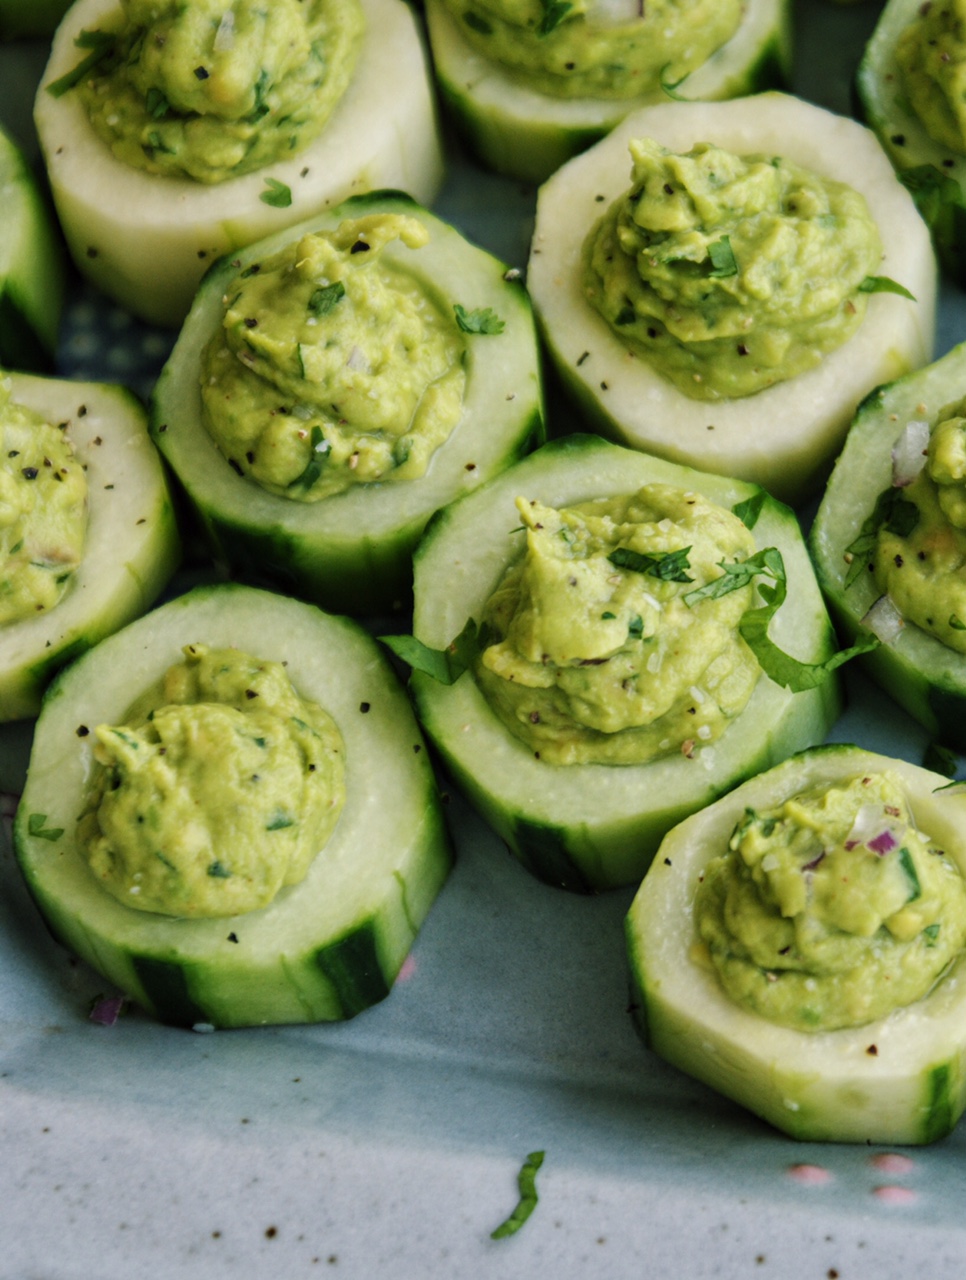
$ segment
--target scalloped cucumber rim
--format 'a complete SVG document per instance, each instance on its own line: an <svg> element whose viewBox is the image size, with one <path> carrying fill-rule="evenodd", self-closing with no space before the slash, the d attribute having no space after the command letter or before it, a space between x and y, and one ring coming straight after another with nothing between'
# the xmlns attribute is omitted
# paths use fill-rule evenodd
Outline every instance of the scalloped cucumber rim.
<svg viewBox="0 0 966 1280"><path fill-rule="evenodd" d="M524 181L542 181L566 160L610 131L624 116L648 102L665 101L664 92L624 101L597 99L558 99L534 90L469 44L442 0L426 0L426 19L438 86L458 124L488 166ZM787 78L790 64L790 25L787 0L750 0L736 34L674 91L688 98L719 100L769 87Z"/></svg>
<svg viewBox="0 0 966 1280"><path fill-rule="evenodd" d="M35 117L54 198L71 252L80 270L130 311L155 324L178 326L186 313L207 262L302 220L356 193L387 185L404 188L415 198L431 204L443 180L443 161L425 53L413 12L402 0L361 0L367 15L367 34L353 80L322 134L297 156L220 184L211 185L142 173L118 161L92 129L76 94L53 98L44 86L78 64L73 37L116 6L116 0L78 0L59 27L35 103ZM291 190L291 207L270 206L261 200L268 176Z"/></svg>
<svg viewBox="0 0 966 1280"><path fill-rule="evenodd" d="M386 994L452 864L432 769L405 693L372 639L354 623L293 600L244 587L220 586L198 589L167 604L86 654L51 686L37 726L27 782L16 820L15 843L24 876L55 936L150 1011L169 1023L228 1026L329 1020L349 1016ZM91 734L78 736L78 727L120 722L134 698L193 642L238 646L264 659L283 661L297 690L322 704L334 717L345 740L347 801L335 830L302 883L284 891L263 911L217 920L177 920L129 909L99 888L78 853L72 836L91 765ZM43 839L29 833L30 814L44 814L44 830L65 830L60 840Z"/></svg>
<svg viewBox="0 0 966 1280"><path fill-rule="evenodd" d="M672 103L646 108L625 119L609 137L565 166L541 189L527 281L537 316L559 376L596 429L631 446L724 475L734 474L761 484L779 497L797 503L820 482L840 446L856 406L871 388L926 363L932 352L935 303L935 264L928 231L873 135L862 126L785 94L771 93L717 104ZM801 165L855 186L865 196L882 233L884 254L881 271L912 289L917 303L884 292L869 297L867 316L856 334L809 372L749 397L710 404L685 397L640 359L633 358L607 324L585 301L580 286L580 255L585 233L629 184L628 140L646 133L672 149L687 150L698 140L711 140L740 153L784 154Z"/></svg>
<svg viewBox="0 0 966 1280"><path fill-rule="evenodd" d="M966 383L966 346L964 342L928 367L876 390L861 404L814 521L810 535L810 545L819 581L837 620L851 637L861 633L860 621L879 595L870 574L863 572L847 590L844 584L849 567L843 558L845 549L855 540L881 492L892 485L891 449L909 420L925 418L931 422L945 405L962 397ZM966 749L966 659L915 625L907 622L896 641L862 657L863 664L884 690L930 731L960 749Z"/></svg>
<svg viewBox="0 0 966 1280"><path fill-rule="evenodd" d="M632 978L641 1004L641 1018L650 1047L670 1062L733 1099L792 1136L807 1141L928 1143L950 1131L966 1105L966 954L924 1000L860 1028L806 1034L776 1025L741 1008L727 997L713 973L693 963L688 952L693 939L693 895L701 867L723 849L745 807L766 808L811 785L887 768L898 771L908 792L914 819L966 870L966 793L935 793L947 780L918 767L848 746L839 745L807 751L746 784L668 834L631 907L626 924Z"/></svg>
<svg viewBox="0 0 966 1280"><path fill-rule="evenodd" d="M61 665L147 610L174 571L180 558L180 543L163 467L148 435L144 410L133 394L118 386L67 381L10 373L13 398L55 423L68 422L67 433L88 473L89 515L85 555L66 594L54 609L0 629L0 721L37 714L44 687Z"/></svg>
<svg viewBox="0 0 966 1280"><path fill-rule="evenodd" d="M221 261L208 275L157 384L151 406L151 433L223 551L250 568L255 556L273 573L281 559L305 592L344 608L408 595L411 551L432 513L500 471L543 439L543 410L536 336L528 297L517 278L508 278L503 264L401 193L377 192L362 196ZM506 322L502 334L466 336L467 389L463 415L448 440L436 451L424 477L411 481L361 486L314 504L293 501L271 494L233 471L203 427L199 367L201 349L221 320L224 283L240 269L312 229L335 227L341 219L385 210L418 217L430 231L430 243L415 252L397 244L386 246L385 257L420 280L449 314L455 301L470 310L489 306ZM243 538L239 556L232 556L233 540Z"/></svg>
<svg viewBox="0 0 966 1280"><path fill-rule="evenodd" d="M867 45L856 74L856 93L865 120L875 132L898 173L922 166L931 166L940 184L954 183L959 187L958 198L953 201L948 194L936 201L926 194L920 201L924 217L932 224L939 252L945 266L961 283L966 282L966 157L943 147L930 137L905 97L894 52L900 34L916 17L921 7L921 0L888 0Z"/></svg>
<svg viewBox="0 0 966 1280"><path fill-rule="evenodd" d="M422 724L466 793L522 861L541 878L584 892L638 882L666 829L748 776L823 738L839 711L838 681L834 676L819 688L795 695L762 677L747 707L718 742L697 751L690 760L681 755L640 766L548 766L505 730L468 673L448 687L414 671L411 686ZM698 490L727 509L758 491L755 486L690 470L585 435L552 442L477 492L448 507L435 518L415 554L414 635L432 648L443 648L481 608L516 548L509 534L520 525L513 499L520 495L559 505L628 492L655 481ZM782 647L805 660L822 661L834 648L831 630L795 516L769 497L753 532L757 546L777 545L783 554L789 585L788 599L773 621L771 635Z"/></svg>

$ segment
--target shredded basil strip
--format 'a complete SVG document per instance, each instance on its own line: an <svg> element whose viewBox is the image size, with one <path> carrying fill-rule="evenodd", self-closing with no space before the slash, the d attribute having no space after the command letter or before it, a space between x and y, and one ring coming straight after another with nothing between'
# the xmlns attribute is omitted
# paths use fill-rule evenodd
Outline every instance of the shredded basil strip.
<svg viewBox="0 0 966 1280"><path fill-rule="evenodd" d="M890 487L879 494L872 512L863 523L857 537L845 548L845 554L853 556L844 583L846 588L850 587L859 576L870 558L875 546L879 530L884 527L888 531L900 537L908 537L917 526L920 513L916 504L903 497L901 489Z"/></svg>
<svg viewBox="0 0 966 1280"><path fill-rule="evenodd" d="M916 302L915 296L905 287L889 277L883 276L866 276L857 288L859 293L874 293L883 292L895 294Z"/></svg>
<svg viewBox="0 0 966 1280"><path fill-rule="evenodd" d="M115 35L97 30L91 31L83 30L74 42L75 47L91 49L89 53L68 73L46 86L47 92L56 98L62 96L81 81L85 75L113 55L115 47Z"/></svg>
<svg viewBox="0 0 966 1280"><path fill-rule="evenodd" d="M540 36L547 35L554 31L573 8L573 4L568 0L541 0L544 12L540 23L537 29Z"/></svg>
<svg viewBox="0 0 966 1280"><path fill-rule="evenodd" d="M691 546L679 550L651 555L637 552L629 548L617 547L607 558L615 567L645 574L663 581L682 582L693 582L693 578L686 573L690 566L688 558Z"/></svg>
<svg viewBox="0 0 966 1280"><path fill-rule="evenodd" d="M958 758L956 753L950 749L938 743L930 743L926 749L923 759L923 767L948 778L954 778L958 770Z"/></svg>
<svg viewBox="0 0 966 1280"><path fill-rule="evenodd" d="M341 281L336 281L328 285L316 289L309 298L308 309L314 316L319 317L327 315L345 295L345 287Z"/></svg>
<svg viewBox="0 0 966 1280"><path fill-rule="evenodd" d="M760 491L747 499L735 504L731 509L733 514L750 530L756 525L766 500L766 494L764 490Z"/></svg>
<svg viewBox="0 0 966 1280"><path fill-rule="evenodd" d="M516 1233L531 1215L538 1201L536 1186L536 1175L544 1160L545 1151L535 1151L528 1155L518 1175L519 1202L509 1217L491 1233L491 1239L501 1239Z"/></svg>
<svg viewBox="0 0 966 1280"><path fill-rule="evenodd" d="M45 826L47 814L31 813L28 817L28 835L54 842L60 839L64 832L64 828L49 828Z"/></svg>
<svg viewBox="0 0 966 1280"><path fill-rule="evenodd" d="M331 447L325 438L322 429L316 425L311 428L310 441L310 458L303 471L295 480L290 483L289 488L296 487L308 490L316 483L320 476Z"/></svg>
<svg viewBox="0 0 966 1280"><path fill-rule="evenodd" d="M795 693L820 686L833 671L854 657L878 648L880 641L871 634L860 639L851 647L835 652L822 663L805 663L784 652L767 635L770 622L786 599L787 583L782 556L776 548L769 548L751 559L764 558L761 571L775 578L774 585L759 584L759 592L765 602L762 606L747 610L739 621L739 632L752 651L766 675L776 683Z"/></svg>
<svg viewBox="0 0 966 1280"><path fill-rule="evenodd" d="M743 561L732 563L720 562L718 566L722 571L722 576L713 580L683 596L684 603L691 608L702 599L717 599L747 585L759 574L766 573L776 578L785 574L781 555L776 548L766 548Z"/></svg>
<svg viewBox="0 0 966 1280"><path fill-rule="evenodd" d="M290 187L276 179L271 177L265 177L266 190L260 193L259 197L261 201L273 207L280 208L290 207L292 203L292 193Z"/></svg>
<svg viewBox="0 0 966 1280"><path fill-rule="evenodd" d="M732 277L738 274L739 268L731 246L729 236L724 235L717 241L708 244L708 251L713 268L709 275L713 278L725 278Z"/></svg>
<svg viewBox="0 0 966 1280"><path fill-rule="evenodd" d="M688 77L687 73L676 81L672 82L665 79L665 74L671 64L667 62L661 70L659 82L660 87L664 94L673 100L682 101L689 101L689 99L683 95L677 93L676 91L685 81Z"/></svg>
<svg viewBox="0 0 966 1280"><path fill-rule="evenodd" d="M496 335L504 332L505 322L490 308L485 308L468 311L459 303L453 305L457 325L460 330L469 334Z"/></svg>
<svg viewBox="0 0 966 1280"><path fill-rule="evenodd" d="M411 635L391 635L378 637L392 652L414 670L420 671L445 685L452 685L471 665L482 649L486 647L484 629L478 629L474 620L470 618L460 633L442 650L433 649Z"/></svg>

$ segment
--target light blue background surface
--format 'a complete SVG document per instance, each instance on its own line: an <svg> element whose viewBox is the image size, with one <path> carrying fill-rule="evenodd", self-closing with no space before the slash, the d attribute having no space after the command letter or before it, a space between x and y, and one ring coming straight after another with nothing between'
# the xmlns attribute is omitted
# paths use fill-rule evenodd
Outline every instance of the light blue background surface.
<svg viewBox="0 0 966 1280"><path fill-rule="evenodd" d="M622 923L630 891L582 900L535 883L455 794L448 805L459 849L458 865L417 941L412 972L385 1002L344 1026L193 1034L156 1026L136 1013L105 1029L86 1021L86 1006L102 985L47 938L5 846L0 864L0 1276L15 1280L112 1280L274 1277L531 1277L779 1277L784 1280L922 1275L959 1278L966 1258L964 1129L912 1158L908 1171L890 1174L875 1165L875 1149L795 1144L644 1051L628 1017ZM76 292L66 319L60 372L128 382L146 393L170 339L145 329L88 291ZM822 0L798 2L799 93L841 111L849 107L848 80L877 5L839 9ZM534 194L455 161L438 211L513 265L524 266ZM832 737L919 761L926 736L858 675L848 675L851 707ZM42 61L36 48L0 48L0 112L29 147L29 95ZM488 1234L514 1206L519 1164L534 1149L545 1149L537 1211L517 1237L493 1243ZM964 297L948 290L943 294L940 351L966 335ZM822 1166L829 1180L809 1186L791 1176L801 1162ZM875 1193L885 1183L913 1193L906 1204L887 1203Z"/></svg>

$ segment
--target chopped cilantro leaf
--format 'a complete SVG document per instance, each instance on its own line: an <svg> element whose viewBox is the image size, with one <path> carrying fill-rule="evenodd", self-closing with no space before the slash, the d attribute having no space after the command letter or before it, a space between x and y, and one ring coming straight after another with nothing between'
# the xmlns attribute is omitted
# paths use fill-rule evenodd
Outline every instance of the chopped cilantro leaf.
<svg viewBox="0 0 966 1280"><path fill-rule="evenodd" d="M378 637L393 653L412 668L430 676L444 685L452 685L472 663L485 646L484 632L479 631L474 620L470 618L461 632L442 650L433 649L411 635L391 635Z"/></svg>
<svg viewBox="0 0 966 1280"><path fill-rule="evenodd" d="M64 828L46 828L47 814L31 813L28 817L28 835L53 842L57 841L64 833Z"/></svg>
<svg viewBox="0 0 966 1280"><path fill-rule="evenodd" d="M727 235L723 235L720 239L709 244L708 251L713 267L710 273L711 278L725 278L732 277L738 274L739 268L731 246L730 239Z"/></svg>
<svg viewBox="0 0 966 1280"><path fill-rule="evenodd" d="M896 294L915 302L915 297L907 288L887 276L866 276L857 288L859 293L871 293L884 292Z"/></svg>
<svg viewBox="0 0 966 1280"><path fill-rule="evenodd" d="M491 1239L500 1239L511 1235L518 1231L531 1215L538 1201L536 1186L536 1175L543 1162L545 1153L537 1150L528 1155L518 1175L519 1202L509 1217L491 1233Z"/></svg>
<svg viewBox="0 0 966 1280"><path fill-rule="evenodd" d="M345 295L345 288L342 282L336 281L328 285L318 288L311 295L308 302L308 309L314 316L319 317L327 315Z"/></svg>
<svg viewBox="0 0 966 1280"><path fill-rule="evenodd" d="M457 303L453 305L457 324L460 330L469 334L494 335L502 333L505 327L505 322L490 308L484 308L471 311L467 311L462 305Z"/></svg>
<svg viewBox="0 0 966 1280"><path fill-rule="evenodd" d="M273 207L280 208L289 208L292 203L292 193L290 187L276 179L271 177L265 177L266 190L260 193L260 200Z"/></svg>
<svg viewBox="0 0 966 1280"><path fill-rule="evenodd" d="M629 548L619 547L607 556L608 561L616 567L648 575L663 581L690 582L694 580L686 572L690 566L688 559L691 546L674 551L654 554L639 553Z"/></svg>

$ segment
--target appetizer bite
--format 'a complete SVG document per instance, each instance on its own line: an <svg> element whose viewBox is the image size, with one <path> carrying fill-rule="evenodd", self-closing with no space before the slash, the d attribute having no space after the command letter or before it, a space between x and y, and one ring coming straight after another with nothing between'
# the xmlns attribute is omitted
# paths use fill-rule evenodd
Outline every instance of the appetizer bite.
<svg viewBox="0 0 966 1280"><path fill-rule="evenodd" d="M0 553L0 722L34 716L52 676L71 659L146 611L177 567L181 548L162 464L149 438L144 410L132 394L117 386L77 383L13 373L0 376L0 496Z"/></svg>
<svg viewBox="0 0 966 1280"><path fill-rule="evenodd" d="M966 1105L966 795L946 791L944 778L916 766L845 745L805 752L752 780L668 833L627 916L627 939L639 1021L648 1044L656 1053L799 1140L875 1143L928 1143L949 1133Z"/></svg>
<svg viewBox="0 0 966 1280"><path fill-rule="evenodd" d="M564 162L605 135L628 113L647 103L679 95L689 99L719 100L774 87L786 81L790 58L790 24L787 0L661 0L645 5L551 0L475 0L468 5L449 0L426 0L426 16L437 81L447 109L484 166L525 181L542 182Z"/></svg>
<svg viewBox="0 0 966 1280"><path fill-rule="evenodd" d="M152 433L232 572L265 576L328 607L353 612L377 612L409 601L412 548L433 512L509 465L543 438L542 401L536 339L528 298L516 274L405 196L383 192L360 197L219 264L206 280L156 388L151 413Z"/></svg>
<svg viewBox="0 0 966 1280"><path fill-rule="evenodd" d="M966 748L966 362L966 345L960 345L929 367L875 391L861 404L811 529L810 545L821 585L838 624L847 635L874 632L884 643L863 658L869 672L893 698L942 741L961 750Z"/></svg>
<svg viewBox="0 0 966 1280"><path fill-rule="evenodd" d="M0 128L0 268L0 367L44 371L52 366L64 294L64 253L55 225L24 158L14 141Z"/></svg>
<svg viewBox="0 0 966 1280"><path fill-rule="evenodd" d="M215 259L356 194L380 186L396 186L429 203L441 180L442 162L424 54L412 12L401 0L283 0L269 7L246 0L200 0L189 5L126 0L79 0L60 26L36 100L35 117L55 202L73 258L82 272L130 311L153 323L172 326L182 321L204 271Z"/></svg>
<svg viewBox="0 0 966 1280"><path fill-rule="evenodd" d="M585 892L638 882L667 828L759 770L824 737L839 709L832 633L794 515L754 486L698 472L583 435L547 445L493 481L438 514L416 552L413 637L387 640L413 667L411 689L421 721L459 785L529 870L550 883Z"/></svg>
<svg viewBox="0 0 966 1280"><path fill-rule="evenodd" d="M430 764L404 692L373 641L358 626L302 603L247 588L217 585L183 595L93 649L60 676L40 715L15 829L16 850L26 881L54 936L154 1016L174 1025L212 1027L324 1021L350 1017L386 995L450 867L451 856Z"/></svg>
<svg viewBox="0 0 966 1280"><path fill-rule="evenodd" d="M962 0L925 5L919 0L889 0L864 53L856 78L856 92L865 120L875 132L932 231L942 268L961 285L966 283L966 103L962 92L966 77L966 41L963 23L966 13Z"/></svg>
<svg viewBox="0 0 966 1280"><path fill-rule="evenodd" d="M719 104L672 103L645 109L626 119L608 138L560 170L541 190L527 281L560 381L594 427L624 443L715 472L749 479L796 504L818 485L839 446L859 400L872 386L924 363L932 353L936 271L927 230L872 134L855 123L786 95L771 94Z"/></svg>

